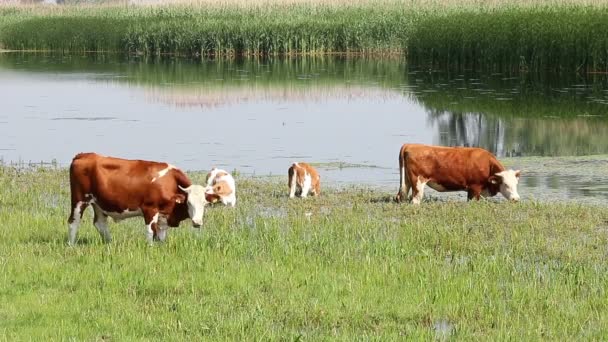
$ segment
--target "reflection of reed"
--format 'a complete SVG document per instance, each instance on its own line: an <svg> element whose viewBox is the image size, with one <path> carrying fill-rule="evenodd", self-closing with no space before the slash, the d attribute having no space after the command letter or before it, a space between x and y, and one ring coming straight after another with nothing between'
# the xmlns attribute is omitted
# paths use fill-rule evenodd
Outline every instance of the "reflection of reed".
<svg viewBox="0 0 608 342"><path fill-rule="evenodd" d="M331 99L354 100L361 100L377 102L400 99L406 100L404 96L396 90L363 87L357 86L344 87L340 86L260 88L255 86L249 87L181 89L171 89L153 88L146 90L146 98L152 102L158 102L184 108L190 107L213 108L243 103L260 102L269 102L282 103L289 102L312 103L324 103Z"/></svg>
<svg viewBox="0 0 608 342"><path fill-rule="evenodd" d="M545 156L576 155L599 154L608 153L608 147L604 142L608 132L608 126L605 121L580 118L552 119L526 119L509 117L504 118L476 113L468 113L430 110L429 117L430 123L436 123L440 134L436 143L449 146L481 146L500 156L536 155Z"/></svg>

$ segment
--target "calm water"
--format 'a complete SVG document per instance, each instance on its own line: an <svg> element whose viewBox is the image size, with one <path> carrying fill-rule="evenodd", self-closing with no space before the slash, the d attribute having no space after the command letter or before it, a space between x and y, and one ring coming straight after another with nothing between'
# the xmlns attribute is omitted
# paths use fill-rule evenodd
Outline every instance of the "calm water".
<svg viewBox="0 0 608 342"><path fill-rule="evenodd" d="M456 146L482 146L501 156L570 156L608 153L608 86L606 78L599 75L583 78L517 76L501 74L450 74L415 70L402 62L355 59L290 59L227 61L154 60L128 59L96 55L63 57L26 54L0 54L0 156L5 162L56 161L66 166L76 152L93 151L113 156L168 161L188 170L204 170L216 166L255 175L284 174L292 161L308 161L327 164L322 168L325 179L335 183L352 182L383 186L395 193L398 183L397 158L399 148L405 141ZM534 197L607 200L605 174L592 175L577 185L556 173L532 172L522 185L522 194L534 192Z"/></svg>

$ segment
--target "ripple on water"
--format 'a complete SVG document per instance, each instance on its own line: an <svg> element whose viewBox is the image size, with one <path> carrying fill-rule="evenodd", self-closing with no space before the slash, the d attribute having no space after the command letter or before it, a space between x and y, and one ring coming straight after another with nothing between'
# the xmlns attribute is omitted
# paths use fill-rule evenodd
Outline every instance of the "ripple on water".
<svg viewBox="0 0 608 342"><path fill-rule="evenodd" d="M105 121L118 120L118 118L116 117L55 117L50 119L50 120L55 121Z"/></svg>

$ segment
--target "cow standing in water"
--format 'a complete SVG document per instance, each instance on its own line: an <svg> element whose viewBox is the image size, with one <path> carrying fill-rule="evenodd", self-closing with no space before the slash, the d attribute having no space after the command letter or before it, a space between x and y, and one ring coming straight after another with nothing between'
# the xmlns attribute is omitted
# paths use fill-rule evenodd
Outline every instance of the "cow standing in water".
<svg viewBox="0 0 608 342"><path fill-rule="evenodd" d="M133 217L143 216L145 222L147 242L151 243L155 240L165 241L168 227L178 227L181 221L190 218L194 227L200 227L203 222L204 207L207 202L205 196L205 187L198 185L193 185L187 176L175 166L166 163L138 160L129 160L103 156L93 153L81 153L74 157L70 166L71 211L68 221L69 244L73 245L76 240L77 231L84 211L89 204L94 209L94 224L105 242L111 242L111 237L107 222L108 215L116 221Z"/></svg>
<svg viewBox="0 0 608 342"><path fill-rule="evenodd" d="M395 200L399 202L406 198L411 187L412 191L411 203L418 204L422 201L424 186L427 185L438 192L451 191L467 191L468 199L480 199L481 196L486 197L493 196L500 192L506 199L516 201L520 199L517 189L520 174L519 170L506 170L493 154L483 148L453 147L445 147L416 144L404 144L399 151L400 186Z"/></svg>

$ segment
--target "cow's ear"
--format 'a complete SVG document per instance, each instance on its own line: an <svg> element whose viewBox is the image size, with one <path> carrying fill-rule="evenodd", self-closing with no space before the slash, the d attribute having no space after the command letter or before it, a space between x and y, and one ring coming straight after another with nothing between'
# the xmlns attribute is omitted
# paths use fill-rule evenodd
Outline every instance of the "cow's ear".
<svg viewBox="0 0 608 342"><path fill-rule="evenodd" d="M173 199L174 202L179 203L184 203L187 197L181 194L175 194L172 199Z"/></svg>
<svg viewBox="0 0 608 342"><path fill-rule="evenodd" d="M493 175L489 177L489 182L496 185L500 184L502 180L501 177L494 175Z"/></svg>
<svg viewBox="0 0 608 342"><path fill-rule="evenodd" d="M516 170L515 172L515 176L516 178L520 178L521 171L520 170Z"/></svg>

